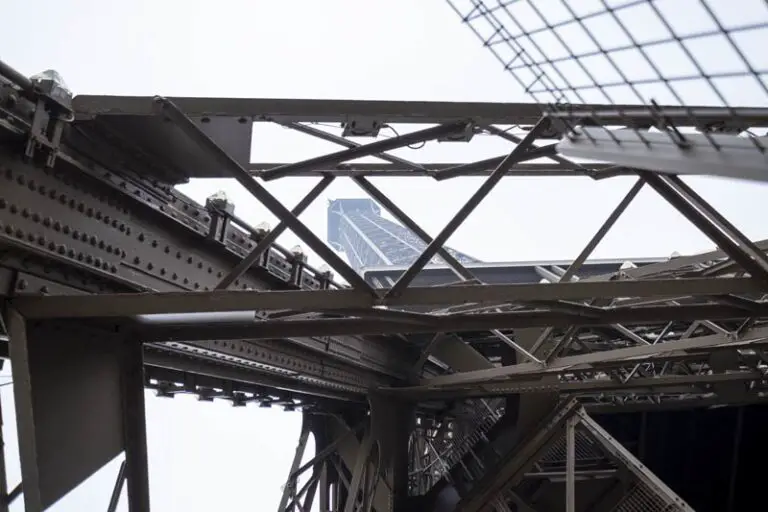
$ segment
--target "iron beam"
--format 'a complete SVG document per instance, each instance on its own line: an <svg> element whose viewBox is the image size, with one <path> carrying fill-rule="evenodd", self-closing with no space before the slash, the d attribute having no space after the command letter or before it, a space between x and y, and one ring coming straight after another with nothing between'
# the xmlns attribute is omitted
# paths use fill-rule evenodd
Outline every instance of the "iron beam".
<svg viewBox="0 0 768 512"><path fill-rule="evenodd" d="M224 151L194 123L175 105L167 99L156 97L151 103L158 113L166 116L190 138L202 147L207 149L211 155L216 158L220 165L271 212L283 222L301 239L354 287L363 290L373 293L372 288L338 255L321 240L277 199L262 186L256 182L242 166Z"/></svg>
<svg viewBox="0 0 768 512"><path fill-rule="evenodd" d="M373 142L363 145L359 145L335 152L291 164L287 164L276 168L268 170L261 174L261 178L267 181L293 175L298 172L338 165L344 162L358 158L377 154L415 144L449 136L463 131L468 128L466 122L445 124Z"/></svg>
<svg viewBox="0 0 768 512"><path fill-rule="evenodd" d="M236 267L231 270L219 283L215 288L217 290L225 289L247 272L263 253L268 250L281 234L289 227L283 220L273 229L262 238L246 257L241 260ZM334 176L326 176L317 184L310 191L290 212L293 216L297 217L320 196L334 180Z"/></svg>
<svg viewBox="0 0 768 512"><path fill-rule="evenodd" d="M555 358L545 369L535 363L524 363L516 365L435 377L423 380L422 386L436 386L454 384L464 385L487 382L487 380L540 375L565 371L590 370L596 365L623 361L634 363L661 357L667 354L700 351L728 345L735 347L758 342L763 343L768 337L768 327L763 326L749 330L736 339L733 335L717 334L652 345L641 345L601 352Z"/></svg>
<svg viewBox="0 0 768 512"><path fill-rule="evenodd" d="M431 102L410 101L327 100L262 98L252 99L228 98L172 97L173 101L190 117L208 116L241 117L259 121L343 123L356 118L370 118L389 123L433 124L471 120L479 125L534 125L541 116L541 106L534 103ZM147 116L154 115L148 97L79 95L72 101L78 118L91 118L95 116L124 115ZM702 122L728 119L735 115L743 119L753 119L757 121L768 121L768 109L737 109L693 106L685 109L661 106L669 122L684 127L693 118ZM618 125L636 120L647 124L654 121L653 112L638 105L595 105L582 105L563 111L563 115L583 116L583 119L590 119L597 114L603 123Z"/></svg>
<svg viewBox="0 0 768 512"><path fill-rule="evenodd" d="M482 201L489 194L502 178L514 165L519 156L525 153L541 131L550 125L548 120L539 120L537 124L529 131L519 145L515 147L505 159L501 161L492 174L484 182L412 264L405 273L400 276L391 289L387 291L387 296L397 296L403 292L431 259Z"/></svg>
<svg viewBox="0 0 768 512"><path fill-rule="evenodd" d="M460 314L436 316L429 322L419 323L350 318L322 318L307 320L282 320L224 324L157 324L142 326L139 331L141 338L149 342L162 342L175 341L188 343L197 340L220 340L289 338L315 336L411 334L422 333L490 331L497 329L517 329L529 327L548 327L595 326L619 324L634 325L675 321L691 321L704 318L720 320L736 320L744 318L746 314L743 309L727 305L696 304L676 306L660 305L629 308L605 308L594 316L584 316L542 309L480 314ZM764 304L757 316L768 316L768 304Z"/></svg>
<svg viewBox="0 0 768 512"><path fill-rule="evenodd" d="M439 172L465 165L466 162L437 163L433 162L412 162L420 169L413 169L399 165L389 163L367 162L347 162L340 164L320 169L312 169L294 173L290 177L321 177L328 174L338 177L353 177L357 176L376 177L430 177ZM575 164L569 167L561 164L553 164L546 162L532 162L528 161L516 164L514 172L504 177L581 177L589 175ZM261 177L266 171L287 164L283 162L256 162L247 164L246 168L254 177ZM496 159L488 161L489 166L482 168L465 168L462 177L489 177L496 166ZM589 167L594 171L605 172L609 169L613 176L636 176L636 171L629 169L620 169L608 164L594 164Z"/></svg>
<svg viewBox="0 0 768 512"><path fill-rule="evenodd" d="M608 281L584 281L550 284L537 284L466 285L458 287L411 287L394 296L385 289L380 290L388 295L374 297L358 289L283 291L267 291L223 290L219 291L84 295L22 296L11 299L12 303L29 318L88 318L162 314L264 310L324 311L350 310L379 306L397 307L410 306L453 306L457 304L484 303L527 303L545 301L575 300L595 298L613 299L626 297L661 298L693 296L719 296L731 294L762 294L766 292L765 285L750 278L687 278L683 279L659 279Z"/></svg>

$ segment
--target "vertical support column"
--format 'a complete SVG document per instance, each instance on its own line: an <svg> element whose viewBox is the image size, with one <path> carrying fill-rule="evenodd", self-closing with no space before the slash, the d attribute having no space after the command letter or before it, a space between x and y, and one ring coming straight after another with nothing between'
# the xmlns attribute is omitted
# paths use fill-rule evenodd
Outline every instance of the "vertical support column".
<svg viewBox="0 0 768 512"><path fill-rule="evenodd" d="M34 437L31 433L35 431L35 425L32 400L28 343L26 319L15 309L9 309L7 313L9 342L9 351L14 379L14 394L15 398L22 480L25 484L24 499L25 511L30 512L43 512L43 504L40 489L40 476L37 463L37 448Z"/></svg>
<svg viewBox="0 0 768 512"><path fill-rule="evenodd" d="M344 512L358 512L358 498L360 493L364 491L364 487L367 480L368 466L370 454L374 444L370 429L365 432L356 454L355 464L351 472L352 473L347 495Z"/></svg>
<svg viewBox="0 0 768 512"><path fill-rule="evenodd" d="M127 337L117 326L84 326L79 322L68 320L37 319L30 322L18 311L12 307L7 311L10 355L13 373L25 510L32 512L41 512L58 501L122 452L126 452L126 474L128 479L130 512L149 512L149 495L144 400L143 356L141 343ZM21 492L20 486L8 495L9 502Z"/></svg>
<svg viewBox="0 0 768 512"><path fill-rule="evenodd" d="M571 417L567 419L566 428L566 446L567 452L566 457L566 512L576 512L575 487L575 442L575 430L578 419L577 417Z"/></svg>
<svg viewBox="0 0 768 512"><path fill-rule="evenodd" d="M733 448L730 472L730 476L727 503L727 512L733 512L736 499L736 485L738 476L739 462L739 454L741 447L741 440L744 422L745 406L738 407L736 421L736 425L734 431Z"/></svg>
<svg viewBox="0 0 768 512"><path fill-rule="evenodd" d="M331 512L331 481L329 477L330 468L328 462L324 463L320 477L319 490L319 512Z"/></svg>
<svg viewBox="0 0 768 512"><path fill-rule="evenodd" d="M295 497L297 492L297 482L298 472L304 453L310 431L308 418L305 414L303 417L302 427L291 468L289 474L288 480L285 485L278 510L283 512L289 504Z"/></svg>
<svg viewBox="0 0 768 512"><path fill-rule="evenodd" d="M125 470L128 486L129 512L149 512L150 506L145 403L144 399L143 350L142 344L126 338L123 342L123 357L122 379L125 455Z"/></svg>
<svg viewBox="0 0 768 512"><path fill-rule="evenodd" d="M8 512L9 508L8 508L10 500L9 498L5 459L5 442L2 430L3 425L2 406L2 401L0 398L0 512Z"/></svg>
<svg viewBox="0 0 768 512"><path fill-rule="evenodd" d="M376 507L377 512L403 510L408 499L408 439L412 428L414 424L412 404L395 398L382 396L373 394L369 399L371 406L371 430L374 437L379 442L379 450L381 473L381 480L377 486ZM382 493L388 493L388 507L384 508L381 503Z"/></svg>

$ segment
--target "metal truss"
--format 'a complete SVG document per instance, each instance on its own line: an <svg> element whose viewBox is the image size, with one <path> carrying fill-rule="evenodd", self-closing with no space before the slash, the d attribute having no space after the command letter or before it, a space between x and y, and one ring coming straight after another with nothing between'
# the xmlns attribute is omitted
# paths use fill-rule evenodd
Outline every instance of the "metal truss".
<svg viewBox="0 0 768 512"><path fill-rule="evenodd" d="M765 165L759 136L736 139L737 133L759 131L768 121L768 109L713 106L620 104L611 97L568 105L316 101L180 98L66 97L53 77L29 81L2 65L0 164L0 277L16 401L25 505L29 512L44 510L118 453L126 452L115 493L127 481L131 511L149 510L142 387L149 386L166 396L192 391L202 400L225 399L238 406L250 402L303 409L305 424L280 508L306 510L316 495L322 511L436 510L447 501L460 510L581 510L685 510L689 507L587 414L758 403L764 400L768 306L768 242L752 242L676 175L690 172L720 175L755 179ZM637 177L636 183L572 262L542 276L544 283L486 284L443 245L502 179L525 176ZM422 242L423 251L387 288L372 286L298 218L334 179L349 177ZM712 241L718 251L624 267L604 274L582 273L592 253L641 190L650 186ZM366 176L431 176L437 180L477 175L488 177L439 234L430 237ZM249 162L252 124L269 122L340 145L339 151L298 162ZM199 206L172 187L197 177L233 177L281 221L272 231L255 229L234 214L234 206L218 196ZM496 137L511 145L506 153L485 160L437 164L407 161L393 152L421 143L469 144L480 136ZM270 193L268 181L295 176L318 176L318 185L291 210ZM273 242L290 229L350 285L346 286ZM424 267L439 256L455 275L455 281L437 286L412 286ZM301 465L301 453L311 431L319 451L310 463ZM99 410L100 427L84 428L84 410ZM363 156L378 156L382 164L349 163ZM730 118L738 121L730 136L721 127ZM644 143L623 143L627 133ZM298 477L312 470L308 482L300 485ZM601 163L570 160L576 154ZM662 133L669 144L649 138ZM748 152L733 141L754 145ZM348 137L376 139L362 144ZM540 490L560 487L560 495Z"/></svg>

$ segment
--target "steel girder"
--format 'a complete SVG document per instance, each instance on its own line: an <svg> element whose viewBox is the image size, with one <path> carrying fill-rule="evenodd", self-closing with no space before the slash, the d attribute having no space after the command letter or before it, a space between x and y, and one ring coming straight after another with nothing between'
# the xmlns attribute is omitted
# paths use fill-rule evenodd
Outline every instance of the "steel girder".
<svg viewBox="0 0 768 512"><path fill-rule="evenodd" d="M10 346L15 372L22 378L55 367L48 345L51 332L62 332L83 350L64 354L77 360L89 352L88 341L112 333L99 358L114 362L116 353L127 354L102 385L81 387L113 390L105 406L115 429L104 428L102 443L94 448L93 460L126 449L126 472L136 509L145 507L140 405L136 403L138 362L160 367L169 380L149 384L165 395L194 389L204 399L224 397L237 404L250 400L290 405L280 390L321 397L320 410L333 410L326 398L347 399L374 387L371 424L330 451L302 496L319 492L322 504L331 501L323 479L349 484L335 494L347 510L369 505L379 511L399 507L403 486L419 480L426 496L444 493L446 478L482 468L496 450L534 435L562 392L576 394L589 405L678 407L693 403L742 403L761 398L767 262L764 244L750 242L681 181L611 164L585 166L558 156L553 141L564 133L555 115L541 121L536 105L508 105L121 98L81 98L75 101L75 118L60 141L48 140L23 162L15 158L16 144L25 142L29 127L17 104L8 111L5 176L14 193L3 204L3 239L12 331ZM383 153L388 163L374 171L432 175L437 179L488 173L491 177L434 240L417 229L428 250L391 288L378 290L353 277L354 289L344 289L281 248L257 243L265 237L233 215L230 204L214 200L202 208L172 190L171 185L196 176L234 176L322 255L322 244L295 219L310 197L290 211L245 176L261 168L265 179L294 175L359 175L372 171L346 161L433 138L466 142L482 132L516 144L510 154L477 162L461 162L445 166L408 162ZM483 285L457 261L447 258L461 286L409 287L420 267L441 252L442 244L502 177L533 173L540 175L585 175L596 178L635 173L640 180L572 263L547 284ZM706 234L723 251L579 279L580 268L644 183L650 185ZM388 123L434 123L437 127L363 145L335 138L345 149L317 159L276 165L248 163L251 121L290 123L339 122L347 135L375 135ZM57 387L38 384L16 389L24 423L24 464L31 510L40 509L89 471L72 471L69 483L50 472L55 456L45 445L46 402ZM406 403L416 404L422 421L432 421L436 428L418 426L395 442L383 434L384 425L407 409L391 412ZM152 317L170 313L243 312L255 312L206 328L196 319ZM602 106L594 106L606 121L648 127L648 110L624 108L612 115ZM480 341L491 337L507 349L498 368L479 351ZM367 182L360 183L401 222L419 227ZM699 118L715 125L728 113L717 109L698 109ZM523 508L529 489L513 489L507 497ZM765 111L743 113L755 127L766 121ZM466 501L471 481L452 486ZM180 381L192 374L205 383L186 387ZM236 275L233 290L211 291ZM575 475L571 457L568 488L573 492ZM669 120L685 124L689 110ZM532 125L518 133L502 125ZM428 343L412 333L437 334ZM406 438L421 449L408 454ZM336 259L336 271L354 277ZM72 397L74 409L88 394ZM76 292L103 292L96 299ZM358 339L360 333L390 336ZM471 397L503 395L499 401ZM340 408L337 417L350 416L350 409ZM136 341L150 343L142 354ZM398 387L409 377L415 386ZM326 351L339 354L328 363ZM435 478L425 474L442 466Z"/></svg>

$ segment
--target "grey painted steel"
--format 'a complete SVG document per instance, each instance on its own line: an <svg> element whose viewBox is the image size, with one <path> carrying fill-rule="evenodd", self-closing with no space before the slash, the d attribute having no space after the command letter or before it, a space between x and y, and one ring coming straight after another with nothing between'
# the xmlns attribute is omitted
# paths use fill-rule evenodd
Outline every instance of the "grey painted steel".
<svg viewBox="0 0 768 512"><path fill-rule="evenodd" d="M598 499L615 467L585 471L580 465L579 430L574 433L572 464L543 471L523 471L543 446L525 442L514 452L518 465L496 472L496 457L519 445L510 435L537 436L536 426L561 394L575 394L588 406L613 411L642 407L668 408L755 402L764 391L765 281L756 280L763 270L765 243L752 244L688 190L670 185L697 208L703 220L733 242L713 237L727 252L631 264L583 262L594 240L575 262L536 262L508 267L471 264L462 276L472 280L495 271L499 284L452 286L440 277L386 298L392 284L375 285L371 276L361 290L345 289L274 243L257 259L253 247L270 242L222 204L197 205L171 187L194 176L223 176L220 162L225 156L244 184L253 184L247 172L274 166L249 162L251 122L273 122L311 133L303 123L338 122L349 128L372 126L371 136L387 123L474 124L466 138L487 134L520 143L496 124L533 125L542 109L537 105L515 105L205 99L178 99L182 129L153 115L150 98L91 98L76 100L77 115L60 146L25 163L16 157L29 125L15 110L2 126L0 214L0 282L7 306L31 317L20 331L18 316L11 326L10 353L14 370L22 442L25 493L32 510L41 509L54 488L65 491L89 469L100 466L107 450L94 450L69 472L70 483L51 481L46 463L60 456L30 432L48 432L53 424L32 397L47 392L40 382L34 347L45 330L74 333L133 328L131 394L120 389L121 398L139 395L142 384L165 396L192 392L201 399L304 408L308 417L324 417L312 426L322 447L371 415L362 437L346 436L315 466L309 482L288 500L306 509L317 491L328 508L353 508L358 493L378 510L402 509L413 474L428 486L450 477L457 499L484 493L503 511L511 500L524 509L537 492L508 484L518 478L553 483L561 473L573 484L577 511L587 500L607 509L623 496ZM146 454L142 449L141 403L107 404L105 410L119 409L120 444L129 448L133 509L147 509ZM550 176L568 174L601 178L635 172L610 165L586 168L552 154L552 142L572 119L554 116L556 128L543 135L542 147L521 156L554 155L555 164L523 163L521 174L547 168ZM378 170L428 174L442 167L392 158L377 167L339 163L340 157L381 150L388 145L358 145L337 136L332 140L350 149L309 163L332 168L330 175ZM517 361L499 337L532 352L543 327L552 328L554 346L545 365ZM615 109L603 119L644 128L656 122L645 108L624 111L612 106L576 106L569 111ZM437 431L418 441L430 456L405 470L405 446L430 424ZM488 173L486 161L449 164L460 175ZM240 261L235 290L212 291ZM398 401L411 402L422 427L412 427ZM552 491L540 502L545 509L562 505L561 494ZM62 416L73 428L56 435L82 436L85 428ZM187 137L190 133L223 151L206 151ZM730 112L693 110L717 122ZM318 176L305 162L286 169ZM538 280L565 281L575 272L581 280L548 285ZM684 124L691 110L678 112L672 121ZM554 436L544 460L561 446ZM742 113L759 123L764 111ZM96 391L90 389L70 400L83 400ZM429 267L423 275L435 277L439 269ZM610 228L610 221L598 230L598 238ZM399 426L398 440L386 433ZM498 337L484 332L498 326ZM391 269L397 279L406 269ZM143 356L144 379L138 379ZM360 402L372 397L370 409Z"/></svg>
<svg viewBox="0 0 768 512"><path fill-rule="evenodd" d="M341 309L355 309L378 306L414 306L419 305L444 306L458 304L502 302L563 301L593 298L610 298L633 297L659 298L698 295L716 295L762 293L765 289L764 285L752 279L734 277L713 279L703 278L638 280L634 281L585 281L551 284L469 285L458 287L425 287L404 289L397 297L384 298L389 289L384 289L379 297L372 297L365 292L352 289L301 291L250 292L242 291L214 291L191 294L180 292L109 295L51 296L28 296L13 299L13 303L30 318L90 318L157 314L259 310L331 311Z"/></svg>
<svg viewBox="0 0 768 512"><path fill-rule="evenodd" d="M659 133L644 133L640 136L630 131L618 131L608 134L605 129L585 127L581 135L565 139L558 144L558 151L565 156L614 163L621 166L671 174L696 175L707 175L764 182L768 181L768 155L758 150L749 138L736 137L732 135L709 135L689 134L685 136L686 144L682 146L674 143L667 134ZM712 146L711 137L718 146Z"/></svg>

